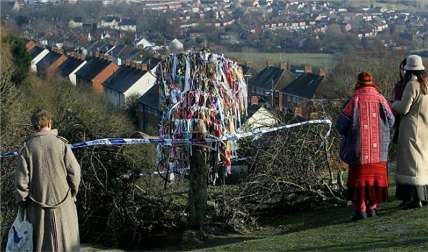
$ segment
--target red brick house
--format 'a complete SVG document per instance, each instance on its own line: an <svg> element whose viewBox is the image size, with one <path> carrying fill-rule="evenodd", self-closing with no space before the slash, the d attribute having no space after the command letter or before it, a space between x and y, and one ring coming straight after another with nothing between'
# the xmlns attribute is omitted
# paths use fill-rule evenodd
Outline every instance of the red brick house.
<svg viewBox="0 0 428 252"><path fill-rule="evenodd" d="M76 72L77 86L84 87L91 89L98 94L103 94L104 92L103 82L107 80L118 68L118 65L108 59L102 58L93 58L86 63L83 67Z"/></svg>
<svg viewBox="0 0 428 252"><path fill-rule="evenodd" d="M50 51L45 57L36 64L37 70L37 75L41 77L43 77L49 80L54 78L58 70L58 67L68 58L63 54L58 52L52 51Z"/></svg>

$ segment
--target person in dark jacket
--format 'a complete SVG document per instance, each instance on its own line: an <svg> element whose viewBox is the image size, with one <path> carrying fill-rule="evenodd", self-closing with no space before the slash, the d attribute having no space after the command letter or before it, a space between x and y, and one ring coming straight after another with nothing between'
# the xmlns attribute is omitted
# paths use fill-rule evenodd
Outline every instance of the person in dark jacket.
<svg viewBox="0 0 428 252"><path fill-rule="evenodd" d="M372 74L365 72L358 74L358 81L351 99L346 103L342 111L337 118L336 127L344 139L341 149L341 157L345 162L349 164L349 172L347 184L348 190L348 200L352 201L354 210L352 221L364 219L376 215L376 210L379 204L387 200L388 192L387 158L388 154L388 148L390 141L390 129L394 124L395 119L390 104L380 93L378 88L373 81Z"/></svg>
<svg viewBox="0 0 428 252"><path fill-rule="evenodd" d="M402 97L404 89L406 85L407 81L405 81L405 70L404 68L406 64L407 60L407 58L405 58L400 64L399 68L400 74L400 80L395 84L394 89L394 102L396 101L400 101ZM399 128L400 119L400 115L395 114L396 118L395 122L393 139L393 143L397 144L398 142Z"/></svg>

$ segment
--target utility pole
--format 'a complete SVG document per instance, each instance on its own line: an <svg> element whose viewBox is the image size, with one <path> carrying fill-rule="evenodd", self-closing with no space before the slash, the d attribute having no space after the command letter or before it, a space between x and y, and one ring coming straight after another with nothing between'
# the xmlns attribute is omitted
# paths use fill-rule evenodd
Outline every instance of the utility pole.
<svg viewBox="0 0 428 252"><path fill-rule="evenodd" d="M272 103L272 109L274 109L274 83L272 78L271 83L271 89Z"/></svg>

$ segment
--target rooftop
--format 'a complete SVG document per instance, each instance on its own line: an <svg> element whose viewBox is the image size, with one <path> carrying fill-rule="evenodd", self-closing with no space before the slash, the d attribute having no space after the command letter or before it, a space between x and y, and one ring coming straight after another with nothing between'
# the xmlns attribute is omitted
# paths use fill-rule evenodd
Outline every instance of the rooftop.
<svg viewBox="0 0 428 252"><path fill-rule="evenodd" d="M38 54L39 55L44 49L44 48L37 46L33 47L30 51L30 54L32 59L36 58Z"/></svg>
<svg viewBox="0 0 428 252"><path fill-rule="evenodd" d="M55 52L51 51L44 57L38 62L36 66L37 66L38 71L42 69L46 69L47 68L52 64L58 59L62 56L62 54Z"/></svg>
<svg viewBox="0 0 428 252"><path fill-rule="evenodd" d="M270 89L272 88L272 85L275 85L277 81L278 81L284 70L277 67L274 67L270 66L265 68L260 72L252 78L249 81L249 85L263 88Z"/></svg>
<svg viewBox="0 0 428 252"><path fill-rule="evenodd" d="M112 75L103 83L104 87L115 90L121 93L125 92L141 78L147 71L146 71L129 66L125 65L121 65L118 70Z"/></svg>
<svg viewBox="0 0 428 252"><path fill-rule="evenodd" d="M85 64L82 68L77 71L76 75L80 78L85 80L90 81L96 76L109 65L113 62L110 61L105 59L98 58L94 58L90 60L89 60L87 64Z"/></svg>
<svg viewBox="0 0 428 252"><path fill-rule="evenodd" d="M123 18L120 23L120 25L136 25L136 20L134 19Z"/></svg>
<svg viewBox="0 0 428 252"><path fill-rule="evenodd" d="M151 70L152 69L162 60L152 57L147 57L142 60L142 64L147 64L149 69Z"/></svg>
<svg viewBox="0 0 428 252"><path fill-rule="evenodd" d="M61 64L59 68L59 73L62 75L60 76L66 77L72 72L82 63L83 63L83 60L75 58L69 57L71 58L68 58Z"/></svg>
<svg viewBox="0 0 428 252"><path fill-rule="evenodd" d="M115 46L110 50L106 53L112 56L113 57L118 57L118 56L121 52L126 46L122 44Z"/></svg>
<svg viewBox="0 0 428 252"><path fill-rule="evenodd" d="M323 81L324 77L316 74L308 73L303 73L296 79L290 83L284 88L282 90L283 92L288 94L306 98L310 99L314 98L316 92L321 82Z"/></svg>

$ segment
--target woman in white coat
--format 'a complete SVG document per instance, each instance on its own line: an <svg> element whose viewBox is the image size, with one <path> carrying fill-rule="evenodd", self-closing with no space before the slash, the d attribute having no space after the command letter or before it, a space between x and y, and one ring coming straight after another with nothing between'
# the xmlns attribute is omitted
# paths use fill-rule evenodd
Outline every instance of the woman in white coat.
<svg viewBox="0 0 428 252"><path fill-rule="evenodd" d="M397 181L396 197L402 201L408 207L422 207L422 202L428 202L428 77L420 56L414 55L407 56L407 62L404 68L406 72L405 76L406 84L401 101L395 101L392 106L394 111L402 116L399 128L397 171L396 183Z"/></svg>

